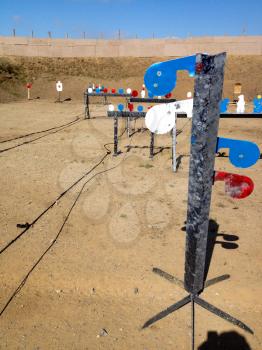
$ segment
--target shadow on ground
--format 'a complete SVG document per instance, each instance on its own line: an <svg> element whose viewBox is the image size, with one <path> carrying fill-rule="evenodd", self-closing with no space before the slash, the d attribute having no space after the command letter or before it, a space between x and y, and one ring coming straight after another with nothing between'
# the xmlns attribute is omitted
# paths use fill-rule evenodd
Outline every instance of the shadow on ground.
<svg viewBox="0 0 262 350"><path fill-rule="evenodd" d="M198 347L198 350L251 350L251 348L245 338L245 337L234 331L224 332L220 334L219 334L215 331L209 331L207 335L207 340Z"/></svg>

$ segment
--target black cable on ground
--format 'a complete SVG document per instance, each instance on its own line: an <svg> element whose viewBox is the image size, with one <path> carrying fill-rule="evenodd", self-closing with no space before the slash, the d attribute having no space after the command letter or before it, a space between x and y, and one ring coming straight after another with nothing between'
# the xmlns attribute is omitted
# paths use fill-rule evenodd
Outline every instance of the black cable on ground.
<svg viewBox="0 0 262 350"><path fill-rule="evenodd" d="M4 143L9 142L23 138L37 134L49 131L65 126L78 120L79 118L83 113L82 113L78 115L77 115L75 120L69 122L65 124L63 124L47 129L34 132L19 136L18 136L14 138L1 141L0 140L0 144Z"/></svg>
<svg viewBox="0 0 262 350"><path fill-rule="evenodd" d="M78 200L81 195L86 184L94 177L103 172L101 172L94 175L88 180L85 182L77 196L69 210L64 221L61 226L56 236L52 242L48 247L41 255L28 272L19 285L8 300L5 305L2 309L0 313L0 317L3 314L9 305L15 297L21 290L25 284L30 275L41 261L44 257L57 241L65 225L68 220L70 215ZM108 155L107 153L106 156Z"/></svg>
<svg viewBox="0 0 262 350"><path fill-rule="evenodd" d="M23 228L25 229L21 232L14 238L9 242L2 248L0 250L0 255L13 244L27 232L34 224L52 208L63 196L75 186L84 178L87 176L101 164L110 153L111 155L111 151L107 146L114 143L106 143L108 144L104 144L104 148L105 148L107 152L100 160L97 164L96 164L81 177L77 180L69 187L56 198L47 208L43 211L30 223L26 222L25 224L17 224L18 229L19 228ZM123 135L124 134L126 129L124 129L123 133L117 138L120 139Z"/></svg>
<svg viewBox="0 0 262 350"><path fill-rule="evenodd" d="M56 198L51 204L34 219L31 223L27 223L24 225L18 224L21 228L25 226L25 229L13 239L8 243L0 250L0 254L1 254L14 243L20 238L45 214L60 200L63 196L75 186L85 177L91 173L96 167L98 167L111 152L109 153L107 149L107 153L100 159L100 161L87 172L69 187Z"/></svg>
<svg viewBox="0 0 262 350"><path fill-rule="evenodd" d="M27 280L31 274L35 269L44 257L57 241L65 225L69 218L72 211L80 197L84 189L88 182L89 182L95 177L100 174L105 173L116 168L120 165L121 161L118 164L108 169L99 172L95 174L84 183L74 201L67 214L65 219L62 224L56 236L52 242L48 247L41 255L28 272L19 285L8 300L0 312L1 317L9 305L15 297L21 290L26 283ZM108 151L107 152L102 158L98 164L94 167L96 167L100 164L101 164L104 159L111 154L111 149L110 151L107 147L108 145L114 143L106 143L108 144L104 144L104 148ZM132 137L129 144L130 145L132 141ZM124 131L120 137L124 134L125 130ZM94 169L94 168L91 169L89 173ZM126 156L125 156L123 160L124 161Z"/></svg>
<svg viewBox="0 0 262 350"><path fill-rule="evenodd" d="M26 144L29 144L40 139L48 136L52 134L54 134L79 122L85 120L83 119L77 118L77 119L69 123L62 127L57 127L57 130L52 131L48 133L38 137L32 140L26 141L23 142L17 145L9 147L5 149L0 150L0 153L3 153L11 150L17 148Z"/></svg>

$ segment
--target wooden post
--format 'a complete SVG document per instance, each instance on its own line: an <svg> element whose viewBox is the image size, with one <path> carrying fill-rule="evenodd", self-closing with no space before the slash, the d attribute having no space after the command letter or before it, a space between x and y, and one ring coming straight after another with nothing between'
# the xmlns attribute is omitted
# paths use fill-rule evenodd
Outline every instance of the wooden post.
<svg viewBox="0 0 262 350"><path fill-rule="evenodd" d="M219 106L222 96L224 73L224 68L226 53L213 56L202 54L197 54L196 59L196 70L194 96L192 127L190 165L189 174L188 201L186 233L185 272L184 281L185 289L192 294L196 295L203 290L204 286L206 262L210 204L213 181L215 156L220 113Z"/></svg>
<svg viewBox="0 0 262 350"><path fill-rule="evenodd" d="M32 39L34 36L34 31L32 29L31 34Z"/></svg>
<svg viewBox="0 0 262 350"><path fill-rule="evenodd" d="M51 31L48 31L48 36L51 40Z"/></svg>
<svg viewBox="0 0 262 350"><path fill-rule="evenodd" d="M13 32L13 36L16 37L16 29L14 27Z"/></svg>

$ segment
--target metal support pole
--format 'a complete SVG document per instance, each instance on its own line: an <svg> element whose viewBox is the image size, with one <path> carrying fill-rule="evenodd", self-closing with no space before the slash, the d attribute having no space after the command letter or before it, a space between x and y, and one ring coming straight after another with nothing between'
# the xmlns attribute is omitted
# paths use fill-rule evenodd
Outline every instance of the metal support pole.
<svg viewBox="0 0 262 350"><path fill-rule="evenodd" d="M175 119L175 124L172 131L172 162L173 170L175 173L177 169L176 154L176 121ZM176 119L176 114L175 117Z"/></svg>
<svg viewBox="0 0 262 350"><path fill-rule="evenodd" d="M118 118L116 115L114 118L114 154L112 155L117 156L118 154Z"/></svg>
<svg viewBox="0 0 262 350"><path fill-rule="evenodd" d="M127 122L126 126L127 130L127 136L130 137L130 120L128 116L127 118Z"/></svg>
<svg viewBox="0 0 262 350"><path fill-rule="evenodd" d="M87 91L86 96L86 100L85 109L85 113L86 119L90 119L90 115L89 104L89 96Z"/></svg>
<svg viewBox="0 0 262 350"><path fill-rule="evenodd" d="M209 217L215 158L219 120L220 115L219 104L222 97L222 93L224 76L224 68L226 53L213 56L202 54L196 55L196 69L193 112L192 124L191 149L189 176L188 199L186 234L185 273L184 280L185 288L189 293L198 294L204 289L206 259L207 255L207 244Z"/></svg>
<svg viewBox="0 0 262 350"><path fill-rule="evenodd" d="M154 153L154 133L151 132L150 147L150 159L153 159Z"/></svg>
<svg viewBox="0 0 262 350"><path fill-rule="evenodd" d="M194 297L193 295L189 296L191 297L191 325L192 339L191 337L192 343L192 350L195 350L195 308Z"/></svg>

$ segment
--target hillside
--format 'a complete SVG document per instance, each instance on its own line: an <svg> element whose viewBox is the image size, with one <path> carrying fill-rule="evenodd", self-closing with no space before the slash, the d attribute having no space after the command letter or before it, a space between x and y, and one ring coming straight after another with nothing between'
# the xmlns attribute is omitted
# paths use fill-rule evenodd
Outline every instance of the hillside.
<svg viewBox="0 0 262 350"><path fill-rule="evenodd" d="M33 81L32 97L39 97L42 99L54 99L56 95L55 86L55 80L61 80L64 84L64 97L70 97L75 100L81 100L83 93L89 82L93 82L100 83L106 86L119 88L120 87L125 88L129 86L134 89L140 89L143 82L143 76L146 69L150 64L159 61L166 60L166 58L157 57L147 58L135 58L131 57L119 58L75 58L11 57L6 58L2 57L0 60L0 103L18 100L26 98L25 82L29 81ZM229 56L227 60L224 88L224 96L232 99L233 89L234 83L242 82L243 92L247 100L252 100L256 94L262 93L262 75L261 71L262 61L262 56ZM178 98L184 98L187 91L192 89L192 81L185 72L181 72L178 77L178 82L175 96Z"/></svg>

